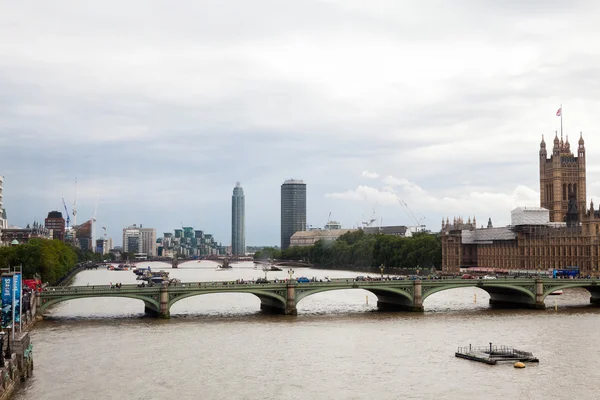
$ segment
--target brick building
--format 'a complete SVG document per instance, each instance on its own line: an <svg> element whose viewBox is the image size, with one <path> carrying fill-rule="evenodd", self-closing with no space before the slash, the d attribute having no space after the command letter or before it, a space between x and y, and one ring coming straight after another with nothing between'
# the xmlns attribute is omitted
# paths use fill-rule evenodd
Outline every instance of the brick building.
<svg viewBox="0 0 600 400"><path fill-rule="evenodd" d="M540 272L567 267L578 267L582 275L599 275L600 253L600 210L595 210L593 202L586 209L586 178L584 141L582 135L578 142L577 157L571 152L568 140L564 141L556 135L551 157L547 158L546 145L543 139L540 145L540 208L518 208L512 211L511 225L494 229L490 219L486 228L476 228L475 218L465 221L457 217L451 222L447 219L442 221L442 271L448 273L459 273L461 268L485 268L503 271Z"/></svg>

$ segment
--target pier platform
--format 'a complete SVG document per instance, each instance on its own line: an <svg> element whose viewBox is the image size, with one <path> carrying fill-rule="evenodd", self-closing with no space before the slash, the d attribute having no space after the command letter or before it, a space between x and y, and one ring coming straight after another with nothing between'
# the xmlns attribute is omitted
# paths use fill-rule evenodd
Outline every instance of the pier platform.
<svg viewBox="0 0 600 400"><path fill-rule="evenodd" d="M536 363L540 361L531 353L506 346L494 346L491 342L489 346L477 346L459 347L455 355L456 357L484 363L491 365L496 365L499 361L512 362L532 362Z"/></svg>

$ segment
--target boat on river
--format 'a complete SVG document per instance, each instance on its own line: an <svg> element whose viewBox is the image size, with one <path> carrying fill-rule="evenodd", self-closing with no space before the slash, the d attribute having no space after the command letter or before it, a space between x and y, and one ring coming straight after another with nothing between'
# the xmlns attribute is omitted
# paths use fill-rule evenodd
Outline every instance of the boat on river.
<svg viewBox="0 0 600 400"><path fill-rule="evenodd" d="M229 263L229 259L225 258L222 265L218 265L217 267L217 271L218 270L232 269L232 267Z"/></svg>
<svg viewBox="0 0 600 400"><path fill-rule="evenodd" d="M561 295L563 294L563 290L559 290L561 289L557 290L556 290L550 293L550 295Z"/></svg>

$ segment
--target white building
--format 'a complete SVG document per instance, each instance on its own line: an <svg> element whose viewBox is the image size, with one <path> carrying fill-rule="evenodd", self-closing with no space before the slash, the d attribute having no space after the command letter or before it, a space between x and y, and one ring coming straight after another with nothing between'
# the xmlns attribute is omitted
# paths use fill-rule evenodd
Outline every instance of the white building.
<svg viewBox="0 0 600 400"><path fill-rule="evenodd" d="M123 252L145 253L148 257L153 257L157 255L156 246L156 232L155 228L143 228L142 225L138 226L135 224L123 229Z"/></svg>

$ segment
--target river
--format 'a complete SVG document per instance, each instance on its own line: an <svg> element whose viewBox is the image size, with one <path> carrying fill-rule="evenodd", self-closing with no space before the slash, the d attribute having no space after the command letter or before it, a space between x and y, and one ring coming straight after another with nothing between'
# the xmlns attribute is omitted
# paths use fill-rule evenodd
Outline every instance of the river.
<svg viewBox="0 0 600 400"><path fill-rule="evenodd" d="M326 292L307 297L297 304L298 316L266 315L260 313L260 300L251 294L210 294L183 299L172 307L170 321L144 317L142 301L122 298L79 299L58 304L49 310L47 318L36 325L31 334L34 345L34 375L14 395L18 400L87 399L511 399L597 399L600 374L600 349L596 346L600 333L600 309L589 306L589 294L583 289L566 290L562 296L548 296L546 310L490 310L486 292L475 288L461 288L437 293L425 299L425 313L376 312L376 296L361 289ZM454 353L459 346L489 344L507 345L533 352L541 361L519 371L508 364L492 366L455 358ZM146 263L154 269L169 270L170 276L186 281L209 281L259 278L265 275L248 263L234 264L232 270L216 271L213 261L185 262L176 270L163 263ZM136 282L133 272L100 270L82 271L74 278L74 285ZM294 268L296 277L353 277L364 273ZM269 273L269 279L289 277L285 271Z"/></svg>

